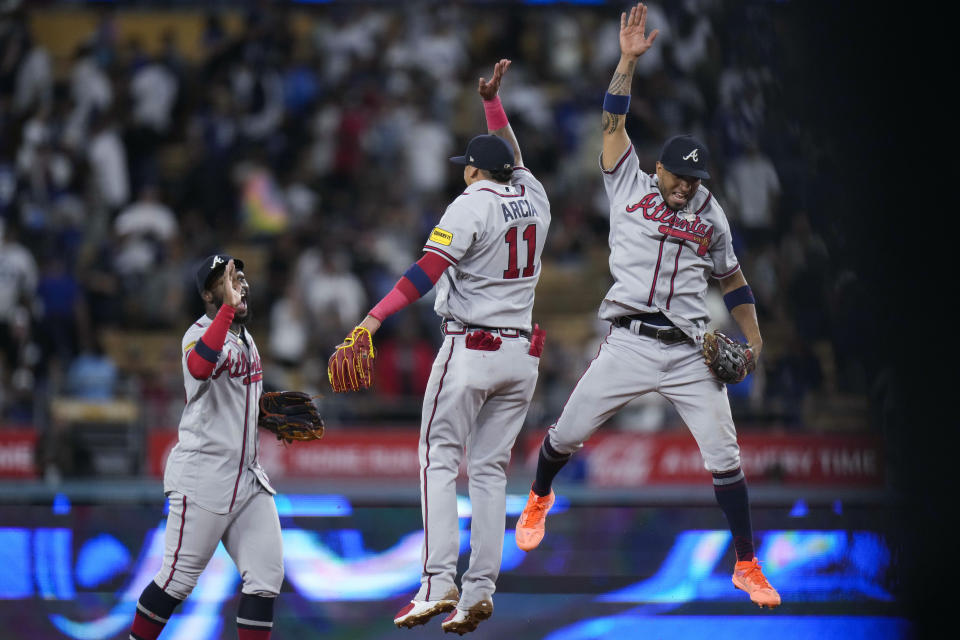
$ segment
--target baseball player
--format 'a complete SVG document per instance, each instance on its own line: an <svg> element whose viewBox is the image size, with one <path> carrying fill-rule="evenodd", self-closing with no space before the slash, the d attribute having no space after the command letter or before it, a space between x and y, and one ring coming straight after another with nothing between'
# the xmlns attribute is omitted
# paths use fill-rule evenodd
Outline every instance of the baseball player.
<svg viewBox="0 0 960 640"><path fill-rule="evenodd" d="M249 286L243 271L243 262L222 253L205 258L196 275L196 283L207 312L186 331L182 343L186 403L179 426L179 440L167 459L163 487L169 503L162 568L141 594L129 639L150 640L157 638L176 607L189 595L221 540L239 570L243 583L237 618L239 640L268 640L272 629L273 606L283 580L281 527L273 497L275 492L259 462L257 425L262 383L261 358L251 335L243 327L249 318L248 299Z"/></svg>
<svg viewBox="0 0 960 640"><path fill-rule="evenodd" d="M779 606L781 597L766 581L754 552L747 488L740 464L740 454L725 385L717 381L703 361L702 348L708 315L705 300L710 276L719 282L727 306L747 340L755 358L763 347L753 297L732 248L730 228L721 207L700 181L709 178L707 148L688 134L670 138L663 147L653 176L642 171L624 126L634 68L639 57L652 46L658 31L645 35L646 7L641 3L621 16L620 35L621 57L605 97L602 116L603 138L600 163L610 206L609 263L614 282L600 306L599 317L610 322L610 332L572 392L557 422L549 429L540 449L536 477L515 533L519 548L532 551L540 542L545 532L545 517L554 500L551 481L567 461L600 426L633 398L656 391L672 402L696 440L707 468L712 474L716 498L731 528L737 559L732 581L759 606Z"/></svg>
<svg viewBox="0 0 960 640"><path fill-rule="evenodd" d="M424 245L424 254L358 325L374 333L386 318L438 286L435 310L442 319L443 342L436 357L424 397L419 448L422 511L424 530L422 585L413 600L395 615L395 625L408 628L425 623L439 613L451 612L441 624L445 632L467 633L492 614L495 582L499 572L505 526L505 472L514 442L523 424L536 383L544 333L531 320L535 287L541 272L540 259L551 217L550 206L541 183L523 166L520 149L498 96L499 85L511 62L505 59L496 63L491 81L480 77L478 91L484 104L489 134L472 138L464 154L450 160L462 166L466 189L448 207ZM465 449L472 513L470 561L458 591L455 581L459 545L456 480Z"/></svg>

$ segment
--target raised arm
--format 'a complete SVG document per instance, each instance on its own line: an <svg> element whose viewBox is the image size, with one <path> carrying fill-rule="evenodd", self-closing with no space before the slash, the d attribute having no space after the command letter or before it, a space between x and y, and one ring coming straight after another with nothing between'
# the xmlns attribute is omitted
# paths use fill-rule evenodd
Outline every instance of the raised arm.
<svg viewBox="0 0 960 640"><path fill-rule="evenodd" d="M607 91L602 114L603 145L602 156L602 167L607 170L612 169L630 145L630 141L625 129L625 119L628 109L633 75L637 59L650 48L659 32L653 29L649 36L645 35L647 7L639 2L635 7L631 8L629 15L625 12L621 14L619 38L621 51L621 56Z"/></svg>
<svg viewBox="0 0 960 640"><path fill-rule="evenodd" d="M515 166L523 166L522 157L518 142L504 112L498 93L502 78L512 62L507 59L502 59L495 64L492 78L488 82L484 77L479 78L478 91L482 99L488 126L488 133L504 138L513 147Z"/></svg>

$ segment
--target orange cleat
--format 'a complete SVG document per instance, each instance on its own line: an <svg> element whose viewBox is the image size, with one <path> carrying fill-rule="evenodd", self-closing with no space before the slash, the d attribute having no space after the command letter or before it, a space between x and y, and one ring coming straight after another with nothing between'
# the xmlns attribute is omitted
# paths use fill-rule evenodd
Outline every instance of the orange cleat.
<svg viewBox="0 0 960 640"><path fill-rule="evenodd" d="M779 594L768 582L761 569L759 560L755 558L749 561L738 561L735 566L735 570L731 579L735 587L748 593L752 601L761 607L773 608L781 604L781 599Z"/></svg>
<svg viewBox="0 0 960 640"><path fill-rule="evenodd" d="M530 551L536 548L540 543L545 533L545 518L547 513L553 505L555 500L555 495L552 490L547 496L538 496L531 490L527 503L518 521L515 532L516 543L521 550Z"/></svg>

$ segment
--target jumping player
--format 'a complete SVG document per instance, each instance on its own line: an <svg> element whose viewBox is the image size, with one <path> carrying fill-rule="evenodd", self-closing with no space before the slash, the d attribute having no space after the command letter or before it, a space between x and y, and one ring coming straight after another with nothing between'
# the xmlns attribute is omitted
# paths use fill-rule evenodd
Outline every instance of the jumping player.
<svg viewBox="0 0 960 640"><path fill-rule="evenodd" d="M163 566L141 594L129 638L133 640L155 640L178 605L190 594L221 540L239 570L243 583L237 618L239 640L268 640L272 629L274 604L284 577L280 521L273 497L275 492L259 462L257 424L262 383L261 359L251 335L243 327L250 317L248 306L249 285L243 272L243 262L220 253L206 258L197 271L196 283L207 312L186 331L182 343L186 403L179 426L179 442L170 453L164 475L164 490L169 502Z"/></svg>
<svg viewBox="0 0 960 640"><path fill-rule="evenodd" d="M624 125L636 60L654 43L658 30L645 35L646 7L641 3L621 16L620 36L621 56L602 108L603 141L600 163L610 204L610 268L614 283L600 306L599 317L612 323L608 335L569 398L557 422L549 430L540 449L535 481L516 529L517 545L528 552L538 546L545 532L545 517L554 500L551 481L572 455L605 422L632 399L650 392L658 392L673 403L696 440L707 468L712 474L716 498L730 525L737 559L732 581L760 606L776 607L782 600L764 577L754 551L747 487L740 465L740 454L725 385L713 378L700 353L708 315L705 303L709 276L718 280L727 306L757 357L763 347L753 297L733 251L729 226L721 207L700 180L709 178L707 149L694 136L673 136L663 146L654 176L642 172Z"/></svg>
<svg viewBox="0 0 960 640"><path fill-rule="evenodd" d="M464 155L450 160L462 166L466 190L450 204L424 246L424 254L360 323L373 334L385 319L438 286L435 310L442 319L443 343L437 355L424 397L419 449L422 510L424 529L422 584L414 599L394 616L395 625L407 628L423 624L438 614L452 611L441 624L445 632L467 633L492 614L496 578L499 573L505 524L505 472L514 442L522 426L536 384L543 334L531 321L535 287L541 273L540 259L551 217L550 206L542 186L522 164L520 149L497 95L510 60L498 61L491 80L479 79L478 92L483 100L489 133L471 139ZM465 448L472 513L470 563L461 580L462 596L455 583L459 544L456 479Z"/></svg>

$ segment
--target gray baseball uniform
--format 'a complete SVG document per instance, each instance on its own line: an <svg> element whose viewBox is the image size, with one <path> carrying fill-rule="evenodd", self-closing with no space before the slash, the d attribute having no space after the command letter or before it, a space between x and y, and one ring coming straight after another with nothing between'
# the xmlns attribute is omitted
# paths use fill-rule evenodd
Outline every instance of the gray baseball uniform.
<svg viewBox="0 0 960 640"><path fill-rule="evenodd" d="M462 579L461 609L492 597L499 572L505 524L506 467L529 406L538 375L539 357L529 353L534 291L541 269L540 259L550 221L550 206L542 186L526 168L517 166L509 185L484 180L472 184L449 205L423 250L443 256L451 264L438 283L435 311L443 318L444 341L436 358L424 397L419 450L424 531L422 586L416 600L441 599L454 585L458 553L458 522L455 481L465 448L472 514L470 564ZM469 336L477 328L485 328L502 342L497 350L481 350L471 346Z"/></svg>
<svg viewBox="0 0 960 640"><path fill-rule="evenodd" d="M623 126L629 109L631 80L639 57L651 48L659 30L646 31L647 8L642 1L620 15L619 43L622 53L603 101L603 150L599 160L610 205L609 263L614 282L600 306L599 317L610 321L611 329L540 447L535 480L516 528L517 547L528 551L537 548L545 534L545 518L554 500L552 481L573 454L593 432L629 401L653 391L661 394L675 406L697 442L707 470L711 471L715 497L729 524L737 559L731 581L760 606L778 607L782 600L763 575L755 552L746 481L740 465L740 453L725 386L705 363L702 349L708 315L705 303L710 276L719 280L727 307L757 353L762 347L752 292L742 276L732 245L730 228L722 210L700 180L710 179L708 148L690 134L674 135L664 143L657 161L656 177L640 171L639 162Z"/></svg>
<svg viewBox="0 0 960 640"><path fill-rule="evenodd" d="M549 431L550 444L558 453L573 453L591 434L630 400L650 392L659 392L674 405L697 441L707 469L719 472L739 468L739 450L725 386L717 381L702 360L701 346L708 317L705 301L709 277L726 278L739 269L726 216L709 191L702 185L684 209L676 212L667 207L658 188L656 176L641 171L632 145L613 168L602 173L610 204L610 270L615 281L600 306L599 317L612 322L610 333L573 391L556 424ZM669 343L641 333L642 321L624 319L628 316L661 313L690 339Z"/></svg>
<svg viewBox="0 0 960 640"><path fill-rule="evenodd" d="M188 329L182 340L182 358L186 403L179 426L179 440L168 457L164 477L164 490L170 501L163 566L154 580L163 589L180 599L186 598L221 540L236 563L243 579L243 593L273 597L279 593L283 577L281 530L277 512L272 496L275 492L258 460L259 438L257 423L262 385L261 359L252 336L242 326L239 335L229 332L211 376L204 380L195 379L188 370L187 357L213 321L204 315Z"/></svg>

